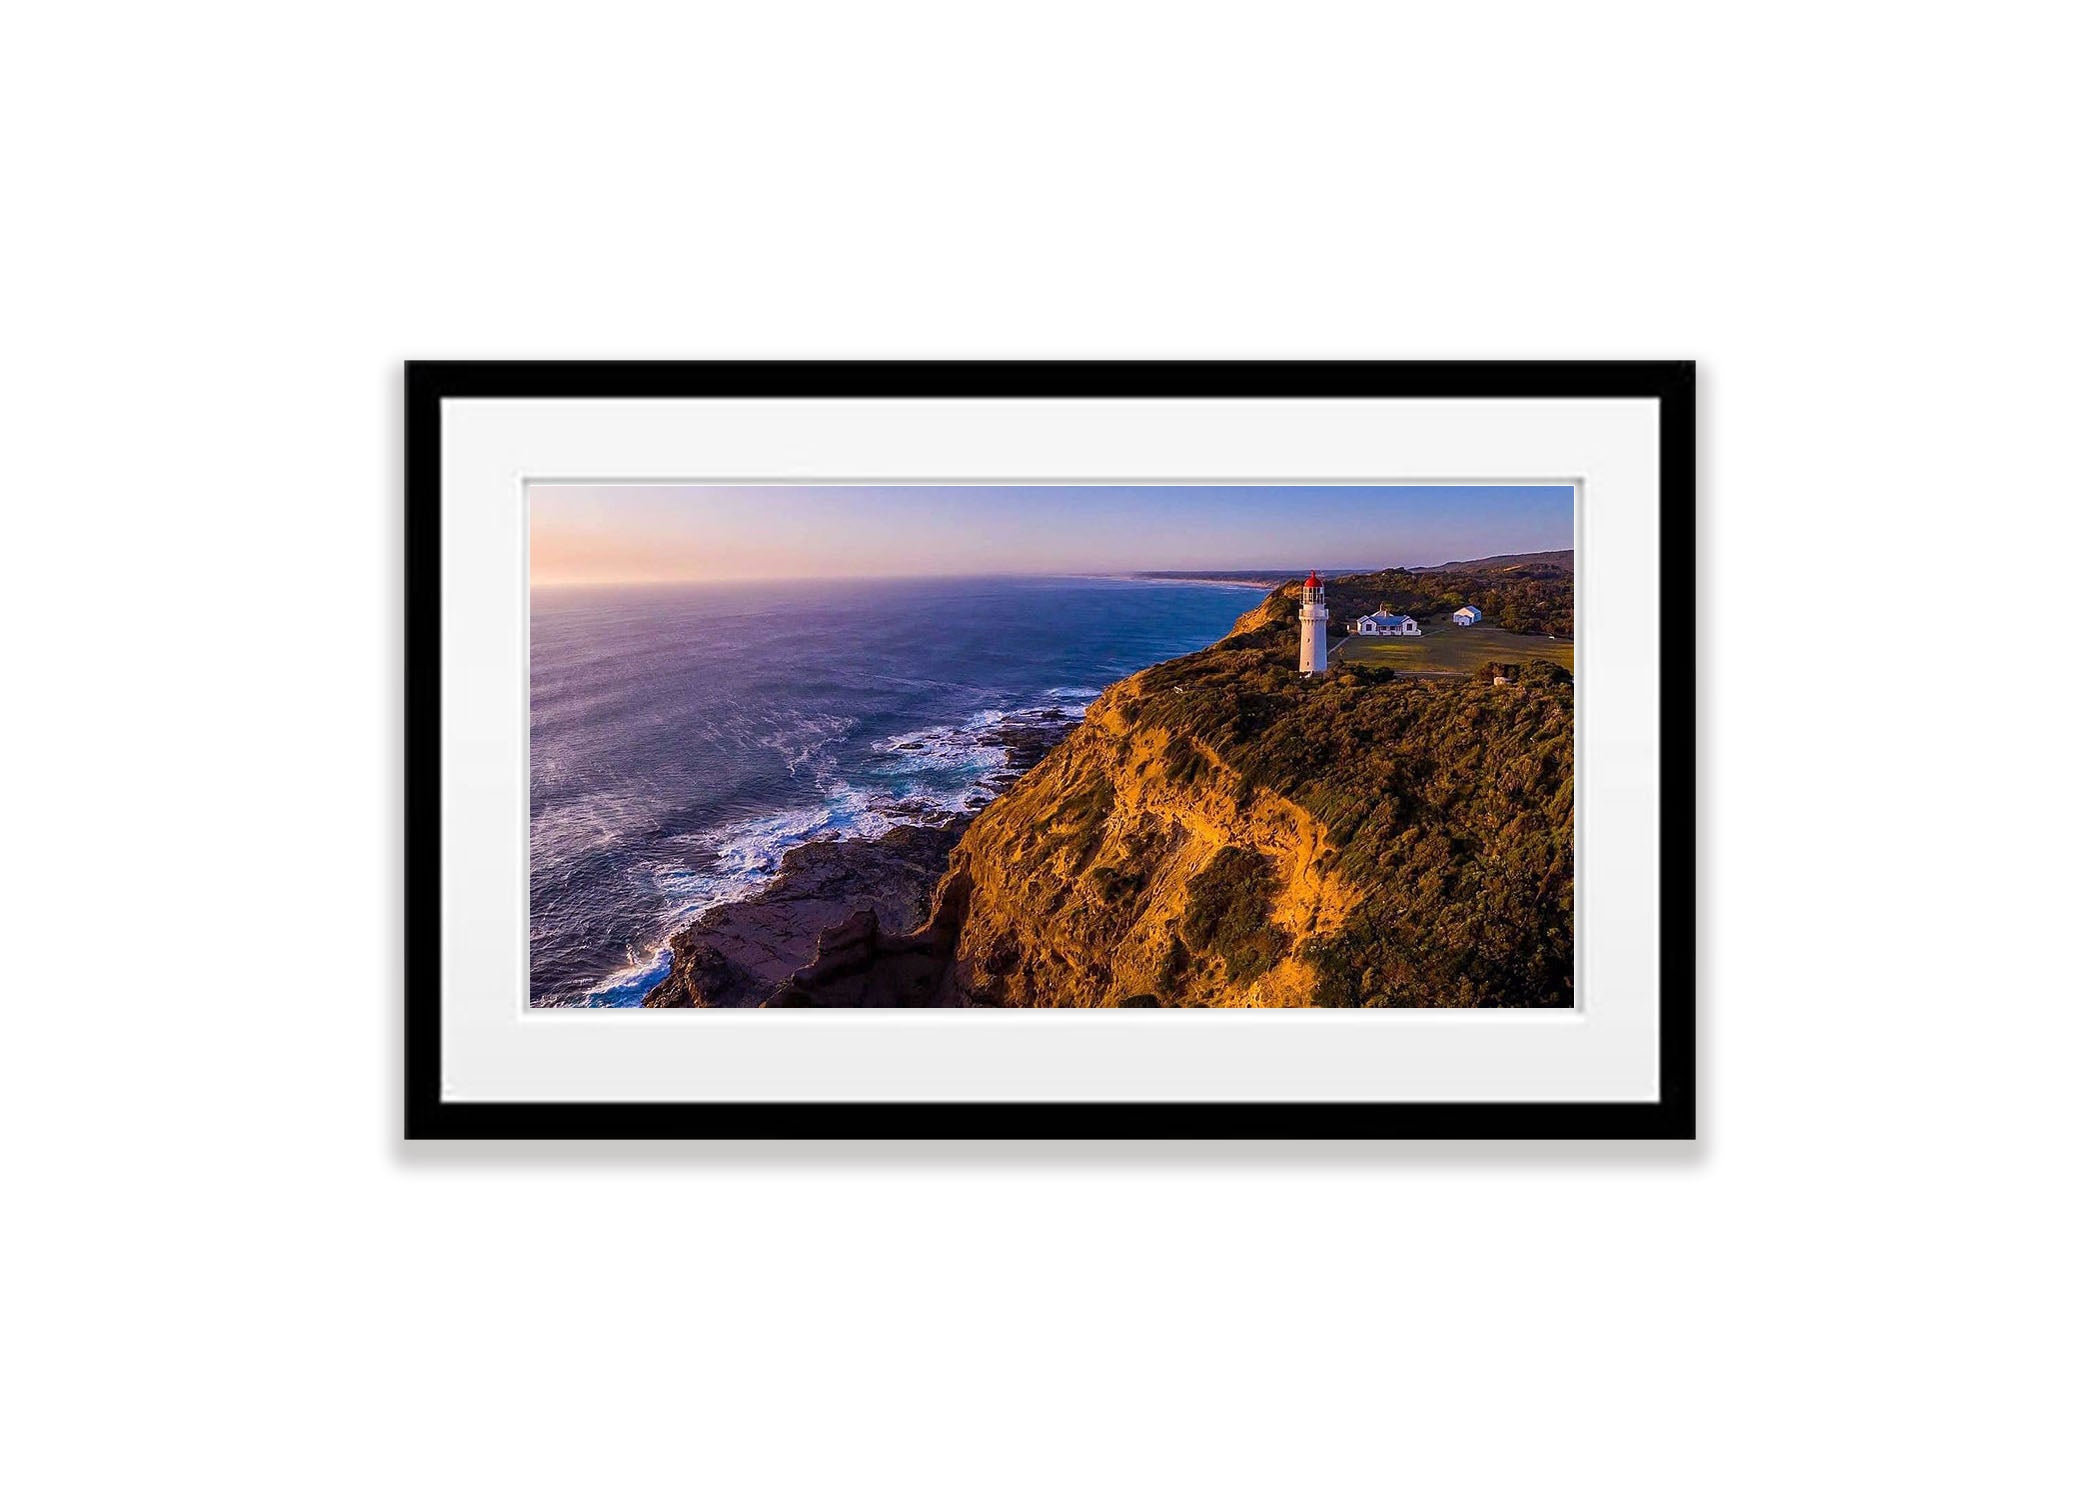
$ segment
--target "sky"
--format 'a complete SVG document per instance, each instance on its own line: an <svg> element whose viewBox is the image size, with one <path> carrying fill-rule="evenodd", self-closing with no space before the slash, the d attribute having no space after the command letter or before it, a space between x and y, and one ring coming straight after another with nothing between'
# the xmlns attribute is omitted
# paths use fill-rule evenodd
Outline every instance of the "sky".
<svg viewBox="0 0 2100 1500"><path fill-rule="evenodd" d="M813 578L1412 566L1573 547L1572 486L993 486L582 485L535 483L528 486L532 583L539 585Z"/></svg>

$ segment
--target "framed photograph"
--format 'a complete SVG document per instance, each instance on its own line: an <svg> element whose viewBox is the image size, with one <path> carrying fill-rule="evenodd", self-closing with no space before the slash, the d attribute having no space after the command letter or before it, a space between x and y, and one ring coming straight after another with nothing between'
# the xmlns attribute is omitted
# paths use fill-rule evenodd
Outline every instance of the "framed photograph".
<svg viewBox="0 0 2100 1500"><path fill-rule="evenodd" d="M1694 1133L1694 376L1690 363L413 363L406 368L407 635L406 1128L409 1137L1691 1137Z"/></svg>

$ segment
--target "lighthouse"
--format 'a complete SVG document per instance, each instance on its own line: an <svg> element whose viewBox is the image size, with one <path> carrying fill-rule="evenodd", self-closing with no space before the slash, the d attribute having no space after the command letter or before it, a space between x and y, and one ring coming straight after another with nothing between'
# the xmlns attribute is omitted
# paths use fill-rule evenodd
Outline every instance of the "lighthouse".
<svg viewBox="0 0 2100 1500"><path fill-rule="evenodd" d="M1316 572L1308 573L1304 584L1301 620L1299 670L1305 675L1324 673L1327 668L1327 637L1326 628L1328 617L1324 588Z"/></svg>

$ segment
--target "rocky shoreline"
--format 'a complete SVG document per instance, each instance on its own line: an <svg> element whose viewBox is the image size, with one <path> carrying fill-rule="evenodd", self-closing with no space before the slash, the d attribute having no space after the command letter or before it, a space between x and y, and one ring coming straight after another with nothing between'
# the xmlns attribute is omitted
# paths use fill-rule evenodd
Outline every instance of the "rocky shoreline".
<svg viewBox="0 0 2100 1500"><path fill-rule="evenodd" d="M933 897L948 867L949 856L978 812L1038 762L1075 724L1060 712L1049 710L1004 725L991 741L1005 750L1005 765L985 780L987 791L960 814L905 803L896 811L913 820L876 838L815 841L787 851L779 874L760 893L709 910L672 937L670 972L641 1001L650 1008L933 1004L945 963L933 921ZM884 964L879 995L854 982L873 968L876 956L907 961Z"/></svg>

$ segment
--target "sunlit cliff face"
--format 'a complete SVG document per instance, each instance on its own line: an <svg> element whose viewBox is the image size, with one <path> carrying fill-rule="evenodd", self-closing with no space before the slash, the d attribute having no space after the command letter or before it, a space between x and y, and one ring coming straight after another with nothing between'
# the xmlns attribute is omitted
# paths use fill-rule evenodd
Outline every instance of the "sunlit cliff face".
<svg viewBox="0 0 2100 1500"><path fill-rule="evenodd" d="M1185 765L1162 733L1136 732L1121 711L1124 693L1112 693L1050 758L974 823L951 863L950 883L968 882L968 906L955 953L954 984L981 1001L1017 1006L1102 1006L1149 999L1171 1005L1292 1006L1310 1004L1315 976L1299 954L1305 942L1338 929L1361 898L1337 873L1324 829L1305 810L1264 792L1242 803L1234 794L1232 777L1209 759ZM1275 944L1251 968L1232 953L1186 942L1195 896L1206 871L1227 851L1268 874L1256 919Z"/></svg>

